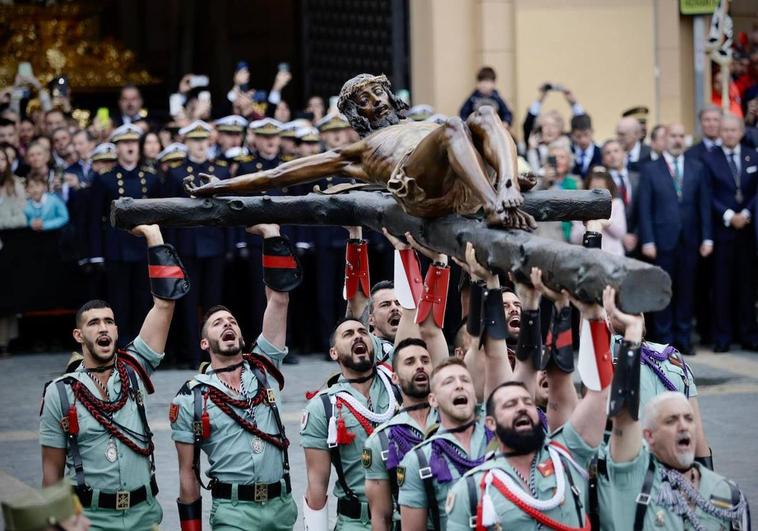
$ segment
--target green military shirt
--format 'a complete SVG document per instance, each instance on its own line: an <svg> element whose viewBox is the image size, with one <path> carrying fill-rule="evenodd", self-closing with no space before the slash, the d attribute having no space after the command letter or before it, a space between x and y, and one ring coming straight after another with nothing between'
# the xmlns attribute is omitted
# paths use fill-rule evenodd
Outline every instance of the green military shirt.
<svg viewBox="0 0 758 531"><path fill-rule="evenodd" d="M608 479L601 478L600 488L609 490L613 499L612 514L601 515L604 521L612 521L615 525L615 529L632 530L634 526L635 514L637 506L636 500L641 491L651 457L649 449L644 443L638 456L630 462L616 463L609 456L608 465ZM644 530L664 529L668 531L681 531L695 529L688 523L669 506L661 502L661 492L669 489L664 483L662 473L663 465L654 458L655 469L649 504L645 513ZM699 494L708 502L718 508L731 509L732 492L729 482L723 477L697 463L693 463L700 473ZM695 515L704 529L715 531L727 531L731 529L731 522L708 514L699 507L694 506Z"/></svg>
<svg viewBox="0 0 758 531"><path fill-rule="evenodd" d="M93 488L93 508L99 498L99 492L131 491L143 486L150 492L151 467L149 459L137 454L107 432L80 402L76 402L79 430L78 441L86 483ZM47 387L44 397L40 426L40 445L54 448L67 448L67 437L61 425L62 413L58 387L54 382L70 377L80 381L96 398L101 396L100 390L84 370L82 365L77 370L58 378ZM120 529L149 529L162 520L162 510L156 499L149 494L147 500L125 511L85 508L85 514L93 523L93 528ZM126 349L144 368L151 375L163 359L163 354L156 353L138 336ZM113 414L113 420L125 428L144 435L144 429L135 400L129 398L123 408ZM121 392L121 381L118 371L113 370L107 382L108 395L113 399ZM71 452L67 452L66 464L70 481L76 483ZM106 457L106 450L114 445L116 450L113 463ZM66 385L66 391L70 405L75 402L71 385ZM146 387L138 376L139 387L143 397L147 396Z"/></svg>
<svg viewBox="0 0 758 531"><path fill-rule="evenodd" d="M684 394L689 398L697 396L697 390L692 373L687 365L687 371L680 352L671 355L669 359L661 362L654 361L666 376L676 387L676 391ZM650 367L643 363L640 372L640 411L645 404L655 396L668 390L659 377ZM663 352L667 345L645 341L645 345L657 352Z"/></svg>
<svg viewBox="0 0 758 531"><path fill-rule="evenodd" d="M225 413L212 401L208 400L206 404L211 426L211 436L202 442L201 449L208 456L209 468L207 475L222 482L242 484L263 483L269 484L281 480L283 475L283 452L274 446L251 434ZM205 374L197 374L180 391L172 401L174 408L171 415L172 440L193 445L194 395L191 390L197 385L211 386L235 398L240 398L223 384L210 367ZM272 410L265 400L253 408L253 413L231 406L239 416L255 422L260 430L268 434L277 435L279 430ZM257 339L253 353L266 355L278 366L287 353L287 349L279 350L261 335ZM242 383L249 396L254 396L258 389L258 382L248 363L244 362L244 370L242 374ZM278 384L269 374L268 379L269 389L273 390L278 406L281 400Z"/></svg>
<svg viewBox="0 0 758 531"><path fill-rule="evenodd" d="M455 466L448 462L448 468L452 477L450 482L441 483L433 479L436 496L436 500L428 502L423 480L420 474L420 466L415 449L405 456L398 470L398 478L403 477L399 490L399 505L414 508L427 508L429 503L436 503L439 508L441 527L445 529L446 514L444 509L448 491L461 476ZM437 439L442 439L452 442L466 458L472 460L484 457L487 450L488 443L486 431L482 417L476 424L471 439L471 452L467 452L460 444L454 434L448 433L441 428L438 432L419 444L416 448L421 449L430 465L432 450L432 442ZM429 513L428 528L433 529L431 513Z"/></svg>
<svg viewBox="0 0 758 531"><path fill-rule="evenodd" d="M537 521L511 502L493 485L489 491L499 522L503 529L534 530L539 529ZM461 479L451 490L445 506L448 516L447 530L452 531L469 531L471 512L467 481ZM568 449L573 459L582 470L586 469L596 449L587 445L569 422L549 436L549 441L558 443ZM537 455L533 475L536 498L542 501L550 499L555 493L557 487L555 469L546 444ZM584 508L580 509L581 521L579 521L576 502L570 486L569 478L564 475L565 491L563 499L556 507L542 512L547 516L571 527L583 527L586 518ZM525 489L522 481L508 463L505 457L500 454L467 473L464 477L473 476L477 487L477 505L481 495L480 482L485 472L491 469L498 469L512 478L516 484ZM566 475L570 474L578 493L581 506L584 507L584 497L587 491L587 481L579 471L568 459L564 459L566 464L563 468ZM534 496L526 490L528 496Z"/></svg>
<svg viewBox="0 0 758 531"><path fill-rule="evenodd" d="M379 337L371 333L370 335L372 342L375 359L378 364L384 362L391 366L394 355L394 343L388 340Z"/></svg>
<svg viewBox="0 0 758 531"><path fill-rule="evenodd" d="M341 392L347 392L365 407L374 412L379 413L386 411L391 402L395 404L395 397L386 388L378 373L374 378L370 387L368 399L349 383L341 379L336 383L309 401L305 408L301 422L300 434L302 447L329 451L329 447L327 443L329 419L325 411L321 396L325 393L331 396ZM364 469L361 463L362 452L368 435L358 421L346 407L341 407L341 414L348 431L355 434L355 438L351 444L339 446L342 465L347 485L358 497L362 502L366 502L364 483L365 479ZM336 482L334 489L334 496L341 499L346 495L340 483Z"/></svg>

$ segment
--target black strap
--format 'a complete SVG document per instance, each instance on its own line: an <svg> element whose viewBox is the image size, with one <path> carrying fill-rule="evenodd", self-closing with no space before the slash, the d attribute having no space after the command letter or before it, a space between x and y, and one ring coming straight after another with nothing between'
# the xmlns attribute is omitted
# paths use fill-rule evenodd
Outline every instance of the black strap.
<svg viewBox="0 0 758 531"><path fill-rule="evenodd" d="M329 446L330 458L337 474L337 482L345 493L346 497L358 500L359 499L355 492L349 487L346 480L339 450L339 445L335 444L334 446ZM323 405L327 421L333 416L331 402L328 393L323 393L320 395Z"/></svg>
<svg viewBox="0 0 758 531"><path fill-rule="evenodd" d="M77 435L71 433L70 426L66 433L68 445L71 451L73 465L78 489L89 489L86 484L85 479L81 454L79 448ZM62 413L62 419L64 423L68 423L68 415L71 405L68 398L66 390L66 381L59 380L55 383L59 393Z"/></svg>
<svg viewBox="0 0 758 531"><path fill-rule="evenodd" d="M436 497L434 485L430 467L426 457L423 452L422 448L414 448L419 464L419 471L425 490L427 498L427 504L433 524L433 529L437 530L441 529L440 520L440 515L439 506ZM425 469L427 471L422 473Z"/></svg>
<svg viewBox="0 0 758 531"><path fill-rule="evenodd" d="M397 480L396 468L392 470L387 470L388 474L390 487L393 500L393 505L398 515L400 511L399 502L399 488ZM389 450L389 439L385 429L378 432L378 436L381 447L381 452L380 456L385 464L386 469L386 456Z"/></svg>
<svg viewBox="0 0 758 531"><path fill-rule="evenodd" d="M288 477L290 469L289 462L287 442L285 430L276 402L273 388L268 386L268 380L266 374L257 366L251 365L252 371L257 381L259 388L266 389L267 397L266 402L271 410L280 436L285 446L282 451L284 475Z"/></svg>
<svg viewBox="0 0 758 531"><path fill-rule="evenodd" d="M146 415L143 394L139 386L139 382L136 372L130 364L126 364L126 369L130 384L131 395L136 404L148 446L151 447L153 435L152 431L150 429ZM151 450L150 457L151 472L155 472L154 452Z"/></svg>
<svg viewBox="0 0 758 531"><path fill-rule="evenodd" d="M562 455L559 455L564 468L567 473L566 475L569 482L570 489L573 495L577 516L577 527L582 527L584 523L584 519L582 513L582 505L580 497L580 493L574 482L573 475L571 471L570 466L566 458Z"/></svg>
<svg viewBox="0 0 758 531"><path fill-rule="evenodd" d="M469 510L470 514L469 521L469 527L472 528L476 527L476 523L478 499L477 486L473 473L466 476L466 481L469 503Z"/></svg>
<svg viewBox="0 0 758 531"><path fill-rule="evenodd" d="M203 489L211 491L214 481L212 477L207 484L204 484L201 478L201 467L200 456L202 440L202 426L203 398L204 385L197 385L192 389L194 401L193 416L193 433L194 437L193 448L193 468L196 478Z"/></svg>
<svg viewBox="0 0 758 531"><path fill-rule="evenodd" d="M636 507L634 525L634 531L643 531L644 525L644 520L647 509L650 502L650 494L654 481L656 464L653 455L651 454L648 466L641 490L636 499Z"/></svg>
<svg viewBox="0 0 758 531"><path fill-rule="evenodd" d="M588 489L588 512L592 531L600 531L599 514L598 476L598 464L599 458L597 453L595 453L592 458L588 471L589 472Z"/></svg>

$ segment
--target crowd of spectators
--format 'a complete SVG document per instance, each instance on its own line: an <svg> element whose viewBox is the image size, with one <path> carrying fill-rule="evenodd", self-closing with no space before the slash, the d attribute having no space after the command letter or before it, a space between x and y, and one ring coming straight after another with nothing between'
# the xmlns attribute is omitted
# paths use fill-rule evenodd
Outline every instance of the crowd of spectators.
<svg viewBox="0 0 758 531"><path fill-rule="evenodd" d="M681 124L649 124L645 106L620 111L615 137L596 139L591 118L591 101L581 103L569 87L552 82L542 83L524 118L520 154L538 180L537 189L607 189L612 196L612 212L603 232L603 250L656 263L672 276L673 295L669 308L650 317L648 336L659 341L674 344L684 353L694 353L691 326L696 315L700 343L713 343L716 351L727 351L734 340L755 351L758 347L755 313L756 208L758 123L758 32L753 32L733 63L734 104L725 115L717 105L705 104L698 114L699 132L685 130ZM213 107L207 76L186 74L170 98L167 116L145 108L139 87L123 86L115 110L100 109L84 122L74 116L69 94L45 88L31 74L17 76L14 86L0 92L0 241L9 230L60 231L76 250L71 260L96 288L88 295L112 295L115 283L123 290L130 290L128 279L102 273L132 258L108 256L107 208L111 200L124 196L141 197L186 196L181 182L190 163L205 163L224 168L225 177L273 168L286 161L342 146L358 139L346 120L320 96L311 96L302 110L295 110L284 98L291 77L287 64L281 64L269 91L250 86L250 65L240 61L232 76L231 87L219 109ZM306 263L306 275L317 279L301 299L300 318L311 318L327 332L341 309L339 295L344 234L340 229L291 229L289 233ZM236 295L250 324L256 322L256 306L262 307L262 287L257 284L260 253L240 230L223 231L214 282L225 287L223 293L246 293L240 286L261 290L259 302ZM515 134L512 111L495 88L496 72L485 66L477 75L476 88L460 108L461 119L483 105L493 106L505 125ZM541 222L537 235L578 244L585 227L579 222ZM0 353L6 353L18 333L17 311L6 312L0 316ZM550 91L563 94L572 116L568 125L559 111L543 109L543 102ZM327 333L314 332L313 337L294 339L302 350L327 350ZM440 121L447 119L427 105L417 105L408 112L409 119ZM373 270L390 271L389 248L377 237L373 260L389 263ZM206 258L211 244L195 234L195 258ZM311 186L271 193L307 193ZM190 131L202 131L191 143ZM196 315L205 308L193 308L188 315ZM222 301L204 300L203 307ZM319 183L323 189L335 182Z"/></svg>

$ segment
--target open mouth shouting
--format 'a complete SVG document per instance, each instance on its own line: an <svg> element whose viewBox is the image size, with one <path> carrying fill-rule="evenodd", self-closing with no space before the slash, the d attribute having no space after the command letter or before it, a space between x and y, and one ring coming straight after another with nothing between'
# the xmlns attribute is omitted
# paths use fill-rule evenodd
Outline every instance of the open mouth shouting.
<svg viewBox="0 0 758 531"><path fill-rule="evenodd" d="M465 394L460 394L453 397L453 401L452 402L454 406L467 406L469 403L469 397Z"/></svg>
<svg viewBox="0 0 758 531"><path fill-rule="evenodd" d="M518 313L514 313L509 316L508 323L508 327L515 329L520 329L520 316Z"/></svg>
<svg viewBox="0 0 758 531"><path fill-rule="evenodd" d="M676 438L676 447L677 451L682 452L688 452L693 450L693 440L689 432L683 432L678 434Z"/></svg>
<svg viewBox="0 0 758 531"><path fill-rule="evenodd" d="M353 343L351 351L354 355L364 356L368 354L368 348L365 342L360 339L356 339Z"/></svg>
<svg viewBox="0 0 758 531"><path fill-rule="evenodd" d="M531 429L535 426L529 414L523 413L515 418L512 425L514 430Z"/></svg>
<svg viewBox="0 0 758 531"><path fill-rule="evenodd" d="M422 371L418 371L420 372L417 372L413 379L415 383L420 385L424 385L428 384L429 380L429 376L426 372Z"/></svg>
<svg viewBox="0 0 758 531"><path fill-rule="evenodd" d="M401 315L400 311L396 312L393 311L388 320L388 323L393 327L397 327L399 324L401 319Z"/></svg>
<svg viewBox="0 0 758 531"><path fill-rule="evenodd" d="M97 346L104 350L108 349L112 346L113 341L111 337L105 334L98 336L95 342Z"/></svg>
<svg viewBox="0 0 758 531"><path fill-rule="evenodd" d="M237 336L233 329L229 328L224 331L221 336L221 340L226 342L227 341L235 341L237 338Z"/></svg>

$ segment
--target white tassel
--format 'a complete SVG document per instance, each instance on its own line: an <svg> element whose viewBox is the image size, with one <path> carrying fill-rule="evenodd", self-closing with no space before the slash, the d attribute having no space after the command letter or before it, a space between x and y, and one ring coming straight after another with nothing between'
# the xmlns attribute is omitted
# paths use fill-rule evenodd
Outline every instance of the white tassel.
<svg viewBox="0 0 758 531"><path fill-rule="evenodd" d="M331 447L337 445L337 428L335 415L336 399L333 395L330 399L332 407L332 413L329 419L328 426L327 444Z"/></svg>
<svg viewBox="0 0 758 531"><path fill-rule="evenodd" d="M482 524L486 527L492 526L498 523L498 518L495 510L493 501L489 493L492 479L492 474L488 473L485 479L485 490L482 499Z"/></svg>

